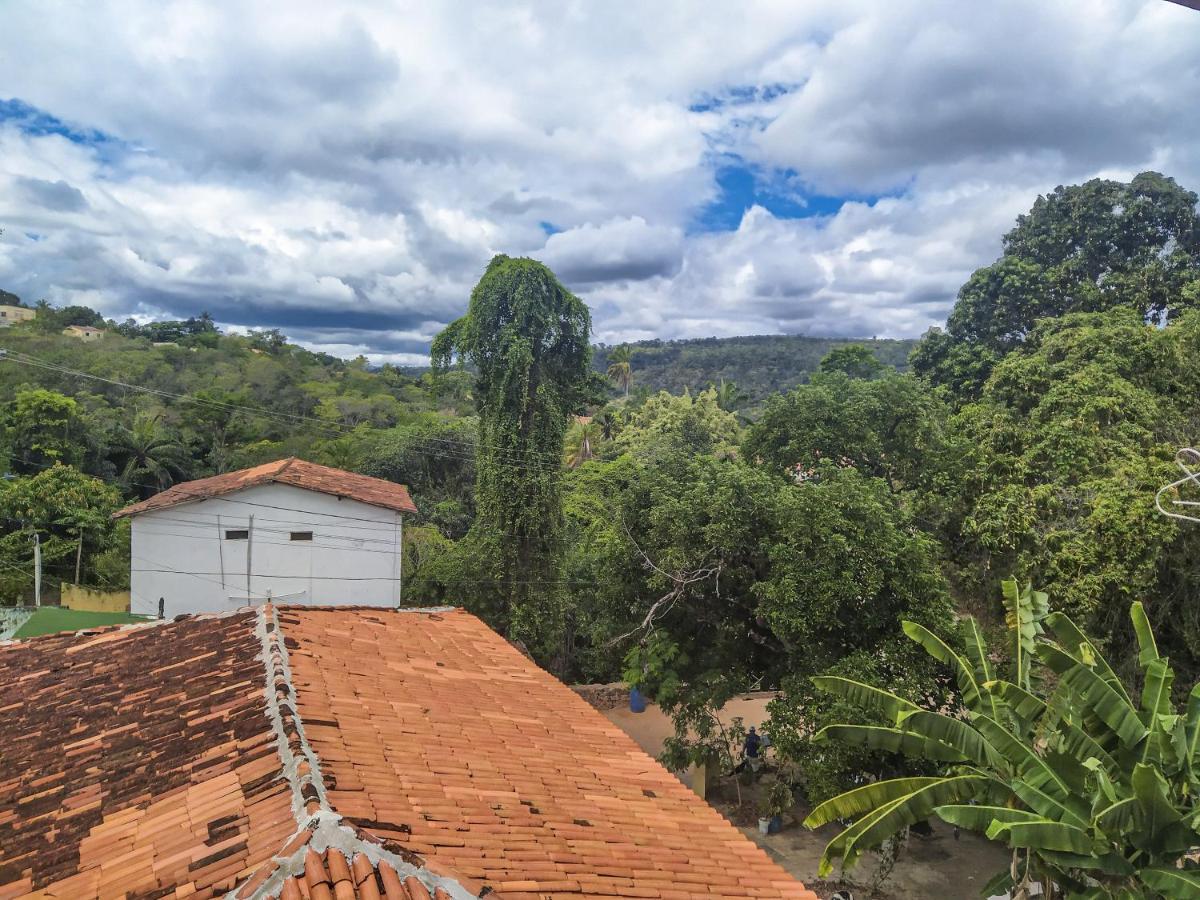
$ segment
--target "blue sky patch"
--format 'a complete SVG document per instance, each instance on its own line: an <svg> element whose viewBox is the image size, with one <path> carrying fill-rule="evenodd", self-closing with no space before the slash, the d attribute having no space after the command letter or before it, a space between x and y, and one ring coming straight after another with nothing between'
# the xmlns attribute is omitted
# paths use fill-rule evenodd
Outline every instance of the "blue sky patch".
<svg viewBox="0 0 1200 900"><path fill-rule="evenodd" d="M710 93L702 94L687 107L692 112L707 112L729 107L744 106L748 104L769 102L787 94L799 87L798 83L777 82L763 85L751 85L731 86L716 94Z"/></svg>
<svg viewBox="0 0 1200 900"><path fill-rule="evenodd" d="M563 229L547 221L540 221L538 224L547 237L563 232Z"/></svg>
<svg viewBox="0 0 1200 900"><path fill-rule="evenodd" d="M734 156L725 157L716 172L716 179L720 193L718 198L703 208L693 222L690 233L737 230L744 214L751 206L758 205L782 220L832 215L839 211L843 204L851 200L860 200L873 203L878 197L838 197L807 193L797 189L798 180L797 173L788 171L769 177L759 169Z"/></svg>
<svg viewBox="0 0 1200 900"><path fill-rule="evenodd" d="M0 123L12 122L24 133L34 136L61 135L74 143L91 145L114 142L115 138L98 130L77 128L66 123L62 120L17 98L0 99Z"/></svg>

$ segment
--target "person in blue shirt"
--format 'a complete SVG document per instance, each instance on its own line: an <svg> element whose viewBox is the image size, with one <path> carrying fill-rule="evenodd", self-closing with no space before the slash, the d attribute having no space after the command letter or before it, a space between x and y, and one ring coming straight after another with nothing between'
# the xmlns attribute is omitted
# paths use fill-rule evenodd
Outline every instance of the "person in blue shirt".
<svg viewBox="0 0 1200 900"><path fill-rule="evenodd" d="M754 773L758 771L761 763L759 753L762 742L761 737L757 734L755 726L751 726L746 736L743 747L743 755Z"/></svg>

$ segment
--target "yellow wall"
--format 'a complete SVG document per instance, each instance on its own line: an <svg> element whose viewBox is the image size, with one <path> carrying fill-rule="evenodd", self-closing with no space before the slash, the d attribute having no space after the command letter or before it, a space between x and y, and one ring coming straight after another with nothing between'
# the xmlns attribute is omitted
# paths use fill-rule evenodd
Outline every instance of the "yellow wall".
<svg viewBox="0 0 1200 900"><path fill-rule="evenodd" d="M101 612L128 612L130 608L130 591L103 592L64 583L61 588L61 606L75 610Z"/></svg>
<svg viewBox="0 0 1200 900"><path fill-rule="evenodd" d="M0 310L3 314L0 318L0 327L5 327L19 321L26 321L35 318L36 314L34 310L28 308L5 305L0 305Z"/></svg>

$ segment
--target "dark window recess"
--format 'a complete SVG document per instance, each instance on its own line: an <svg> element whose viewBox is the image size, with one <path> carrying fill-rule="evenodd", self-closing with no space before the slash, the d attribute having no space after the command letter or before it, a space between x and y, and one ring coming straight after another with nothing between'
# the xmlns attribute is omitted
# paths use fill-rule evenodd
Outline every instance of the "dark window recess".
<svg viewBox="0 0 1200 900"><path fill-rule="evenodd" d="M225 532L225 540L247 540L249 537L249 531L246 529L227 529Z"/></svg>
<svg viewBox="0 0 1200 900"><path fill-rule="evenodd" d="M313 532L309 531L294 531L290 533L290 541L313 541Z"/></svg>

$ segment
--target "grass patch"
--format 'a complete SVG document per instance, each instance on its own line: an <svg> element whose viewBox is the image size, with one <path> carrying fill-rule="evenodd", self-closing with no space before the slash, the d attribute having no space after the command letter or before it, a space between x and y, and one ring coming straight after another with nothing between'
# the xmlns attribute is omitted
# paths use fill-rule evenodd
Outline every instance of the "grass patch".
<svg viewBox="0 0 1200 900"><path fill-rule="evenodd" d="M17 631L13 636L18 639L67 631L75 631L99 626L149 621L149 617L135 615L128 613L81 611L57 607L43 607L36 610L33 614Z"/></svg>

